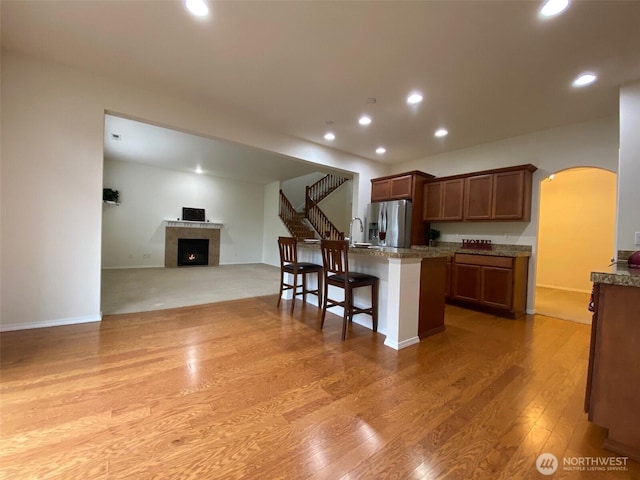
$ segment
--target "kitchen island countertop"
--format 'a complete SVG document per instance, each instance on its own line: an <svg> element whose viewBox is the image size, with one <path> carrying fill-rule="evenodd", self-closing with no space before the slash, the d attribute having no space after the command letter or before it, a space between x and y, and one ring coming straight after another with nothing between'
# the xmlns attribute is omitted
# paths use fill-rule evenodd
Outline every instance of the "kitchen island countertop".
<svg viewBox="0 0 640 480"><path fill-rule="evenodd" d="M349 249L349 254L353 254L379 257L390 258L413 259L443 257L448 257L450 253L440 251L434 248L427 250L412 248L378 247L380 246L362 247L355 247L351 246ZM319 251L320 247L319 243L310 243L298 242L298 246L303 248L314 249Z"/></svg>
<svg viewBox="0 0 640 480"><path fill-rule="evenodd" d="M640 287L640 269L630 269L624 261L624 265L613 265L605 269L591 273L590 278L593 283L598 283L623 286Z"/></svg>

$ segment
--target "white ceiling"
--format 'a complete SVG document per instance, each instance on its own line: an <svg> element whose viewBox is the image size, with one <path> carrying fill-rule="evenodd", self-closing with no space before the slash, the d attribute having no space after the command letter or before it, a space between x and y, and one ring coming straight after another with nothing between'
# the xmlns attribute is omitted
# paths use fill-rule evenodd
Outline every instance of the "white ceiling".
<svg viewBox="0 0 640 480"><path fill-rule="evenodd" d="M204 21L188 15L180 1L2 1L2 48L66 64L227 111L238 118L264 124L266 128L366 158L388 162L400 162L548 128L617 114L619 85L640 78L640 1L574 1L563 15L542 21L538 16L540 1L209 1L212 15ZM599 77L597 84L577 90L569 85L580 71L595 71ZM414 88L422 92L425 100L416 108L410 108L404 100ZM361 113L371 114L374 123L364 129L356 122ZM337 137L333 144L323 139L328 119ZM433 131L443 125L451 132L445 139L434 139ZM374 154L380 144L388 148L384 158ZM370 96L376 98L376 104L365 103Z"/></svg>
<svg viewBox="0 0 640 480"><path fill-rule="evenodd" d="M134 162L156 167L194 173L199 166L202 174L262 184L286 180L318 172L328 173L334 171L319 165L247 146L224 142L112 115L105 114L104 159ZM120 136L115 140L113 134ZM351 176L337 171L345 176Z"/></svg>

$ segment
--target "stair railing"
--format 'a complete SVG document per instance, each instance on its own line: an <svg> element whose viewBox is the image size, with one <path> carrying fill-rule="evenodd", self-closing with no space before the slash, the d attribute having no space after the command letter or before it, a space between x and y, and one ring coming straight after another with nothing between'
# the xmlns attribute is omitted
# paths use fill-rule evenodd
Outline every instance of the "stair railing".
<svg viewBox="0 0 640 480"><path fill-rule="evenodd" d="M312 185L306 187L306 197L311 198L314 202L318 203L325 198L331 193L348 180L347 178L331 174L328 174Z"/></svg>
<svg viewBox="0 0 640 480"><path fill-rule="evenodd" d="M312 226L320 235L323 239L340 240L344 240L344 232L341 232L329 219L319 207L315 201L308 196L306 198L305 214L307 219Z"/></svg>
<svg viewBox="0 0 640 480"><path fill-rule="evenodd" d="M297 216L297 212L291 203L282 190L280 190L279 215L286 225L294 221Z"/></svg>

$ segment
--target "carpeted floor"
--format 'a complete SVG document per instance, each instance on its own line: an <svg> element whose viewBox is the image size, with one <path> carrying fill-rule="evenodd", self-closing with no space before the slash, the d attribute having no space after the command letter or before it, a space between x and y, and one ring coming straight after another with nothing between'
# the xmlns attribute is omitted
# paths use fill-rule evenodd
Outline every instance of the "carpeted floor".
<svg viewBox="0 0 640 480"><path fill-rule="evenodd" d="M263 264L240 264L211 267L159 268L113 269L102 271L101 308L103 315L156 310L218 302L222 301L276 294L279 288L279 268Z"/></svg>

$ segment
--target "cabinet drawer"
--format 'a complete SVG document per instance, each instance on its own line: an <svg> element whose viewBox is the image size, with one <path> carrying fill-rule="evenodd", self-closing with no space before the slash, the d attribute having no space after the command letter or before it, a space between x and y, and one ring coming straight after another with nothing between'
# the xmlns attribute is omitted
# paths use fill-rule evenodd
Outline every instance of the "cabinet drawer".
<svg viewBox="0 0 640 480"><path fill-rule="evenodd" d="M486 255L470 254L465 254L455 253L455 262L474 265L495 267L512 268L513 264L513 257L506 257Z"/></svg>

